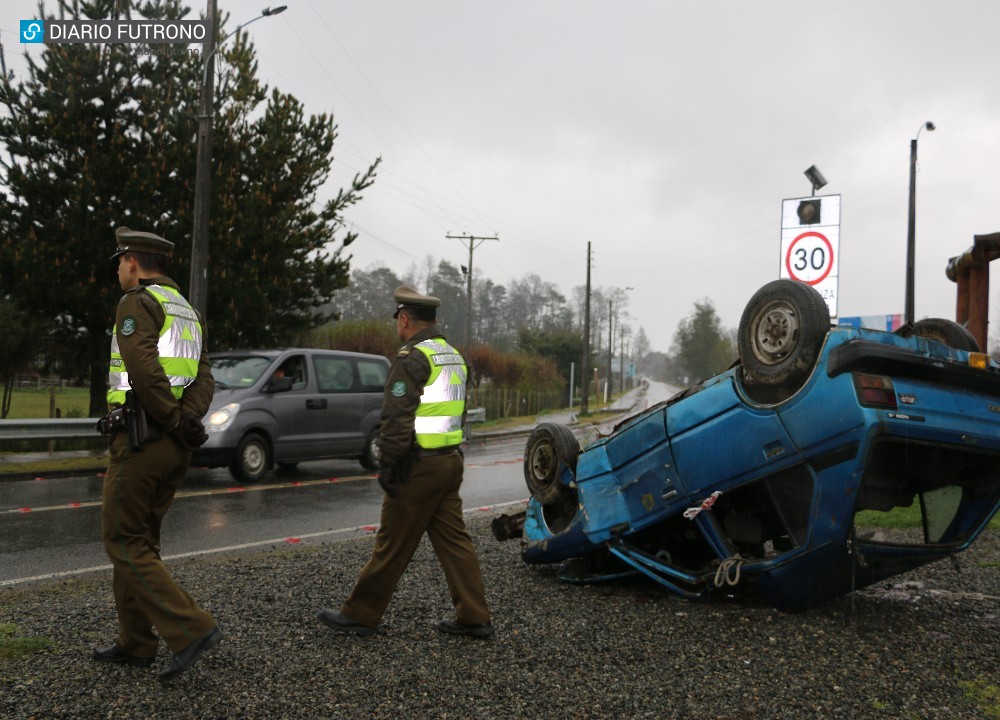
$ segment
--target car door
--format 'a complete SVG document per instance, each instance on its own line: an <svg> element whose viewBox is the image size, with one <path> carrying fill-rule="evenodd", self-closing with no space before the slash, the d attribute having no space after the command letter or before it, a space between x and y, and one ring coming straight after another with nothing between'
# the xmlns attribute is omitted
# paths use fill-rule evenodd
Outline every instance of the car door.
<svg viewBox="0 0 1000 720"><path fill-rule="evenodd" d="M327 402L327 409L323 414L323 429L327 455L350 456L360 455L372 424L371 415L381 406L381 394L386 375L384 365L378 357L370 360L349 355L329 354L315 354L312 360L320 394Z"/></svg>
<svg viewBox="0 0 1000 720"><path fill-rule="evenodd" d="M274 443L275 461L280 462L322 457L324 446L324 437L322 429L322 416L327 408L327 401L318 391L304 353L293 353L284 358L272 374L272 379L284 377L292 380L290 389L274 392L272 399L272 409L279 431Z"/></svg>

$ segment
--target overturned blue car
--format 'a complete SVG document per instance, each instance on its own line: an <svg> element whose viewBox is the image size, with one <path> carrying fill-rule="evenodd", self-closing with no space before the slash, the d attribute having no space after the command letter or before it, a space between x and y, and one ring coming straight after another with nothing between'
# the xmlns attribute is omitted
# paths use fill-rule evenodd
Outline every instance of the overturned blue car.
<svg viewBox="0 0 1000 720"><path fill-rule="evenodd" d="M523 463L530 497L525 513L497 518L493 530L500 540L521 536L523 559L530 564L566 561L561 575L568 581L587 582L640 573L688 599L748 589L779 609L802 609L967 549L1000 508L1000 366L978 350L975 339L961 326L948 320L926 319L893 333L831 325L826 305L813 287L780 279L761 288L746 306L738 332L740 359L732 368L632 417L583 450L569 427L552 423L537 426L528 439ZM857 524L859 512L917 507L923 522L919 537L884 537Z"/></svg>

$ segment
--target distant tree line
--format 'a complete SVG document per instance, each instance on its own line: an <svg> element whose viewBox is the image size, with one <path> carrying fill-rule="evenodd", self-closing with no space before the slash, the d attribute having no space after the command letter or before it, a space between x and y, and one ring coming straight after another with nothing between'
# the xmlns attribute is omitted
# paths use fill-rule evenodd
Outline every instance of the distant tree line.
<svg viewBox="0 0 1000 720"><path fill-rule="evenodd" d="M474 278L470 348L463 348L471 360L478 360L474 378L478 384L485 378L524 389L533 375L509 369L527 364L514 358L540 357L551 361L554 374L536 367L537 384L555 389L566 399L571 365L575 372L575 385L593 380L593 367L602 383L607 377L609 340L613 342L612 356L616 390L621 389L621 355L626 355L626 367L634 360L641 375L683 386L725 370L737 356L734 331L723 329L710 299L697 301L691 314L679 324L670 353L652 353L643 327L635 331L628 322L627 295L619 288L591 288L591 370L581 372L585 287L574 287L570 300L554 285L533 273L503 286L485 278ZM356 350L375 351L394 342L392 291L401 283L443 299L437 320L452 342L461 347L465 336L467 280L458 268L448 261L429 258L421 265L413 265L402 275L378 263L366 270L353 268L348 286L337 291L325 312L335 318L313 335L328 343L346 341L349 334ZM371 338L371 327L385 329L383 346L359 340L360 336Z"/></svg>

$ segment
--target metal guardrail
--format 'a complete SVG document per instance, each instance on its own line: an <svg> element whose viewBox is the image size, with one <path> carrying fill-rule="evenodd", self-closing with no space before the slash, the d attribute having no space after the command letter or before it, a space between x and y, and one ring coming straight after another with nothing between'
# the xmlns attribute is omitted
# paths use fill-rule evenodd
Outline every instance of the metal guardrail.
<svg viewBox="0 0 1000 720"><path fill-rule="evenodd" d="M96 427L97 418L55 418L51 419L36 419L0 420L0 441L16 441L72 439L91 439L99 437ZM486 408L475 408L467 411L467 423L480 423L486 421Z"/></svg>
<svg viewBox="0 0 1000 720"><path fill-rule="evenodd" d="M51 419L38 419L0 420L0 441L45 440L68 439L90 439L100 437L96 429L97 418L55 418Z"/></svg>

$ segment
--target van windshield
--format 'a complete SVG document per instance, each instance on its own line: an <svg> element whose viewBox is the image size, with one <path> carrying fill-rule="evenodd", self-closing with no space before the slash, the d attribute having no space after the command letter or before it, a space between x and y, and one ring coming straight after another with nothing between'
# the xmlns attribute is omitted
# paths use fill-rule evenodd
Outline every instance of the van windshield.
<svg viewBox="0 0 1000 720"><path fill-rule="evenodd" d="M246 387L254 384L271 364L273 359L261 356L245 355L247 356L238 356L211 357L211 367L213 376L217 384L221 387Z"/></svg>

